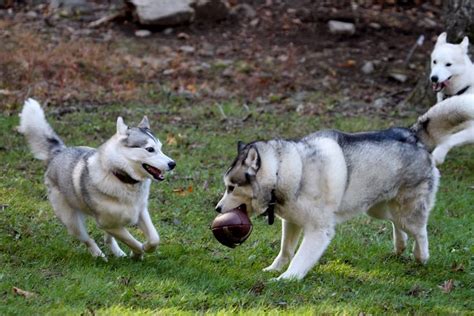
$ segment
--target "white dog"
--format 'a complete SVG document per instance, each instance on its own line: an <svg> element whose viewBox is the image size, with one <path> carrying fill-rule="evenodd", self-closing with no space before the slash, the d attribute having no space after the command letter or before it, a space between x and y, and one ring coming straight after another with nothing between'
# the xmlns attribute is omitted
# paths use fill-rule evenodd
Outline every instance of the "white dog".
<svg viewBox="0 0 474 316"><path fill-rule="evenodd" d="M447 34L444 31L438 38L431 56L431 71L430 78L433 84L433 89L437 94L437 100L438 102L455 95L460 95L470 93L474 93L474 67L468 55L469 38L466 35L460 44L451 44L446 41Z"/></svg>

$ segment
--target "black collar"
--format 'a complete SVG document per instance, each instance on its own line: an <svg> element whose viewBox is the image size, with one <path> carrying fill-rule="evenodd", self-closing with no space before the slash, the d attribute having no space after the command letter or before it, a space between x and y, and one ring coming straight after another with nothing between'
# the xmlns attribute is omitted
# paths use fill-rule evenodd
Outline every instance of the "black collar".
<svg viewBox="0 0 474 316"><path fill-rule="evenodd" d="M467 86L460 90L456 93L453 95L449 95L445 94L443 100L444 100L453 96L457 96L461 95L467 91L470 87L470 85Z"/></svg>
<svg viewBox="0 0 474 316"><path fill-rule="evenodd" d="M131 184L133 185L138 183L141 181L136 180L130 176L130 175L125 172L120 170L117 170L112 173L120 180L120 181L126 184Z"/></svg>
<svg viewBox="0 0 474 316"><path fill-rule="evenodd" d="M275 215L274 209L277 202L275 191L275 189L274 188L271 192L271 198L268 204L268 206L266 210L262 215L266 215L268 219L268 224L271 225L274 223Z"/></svg>

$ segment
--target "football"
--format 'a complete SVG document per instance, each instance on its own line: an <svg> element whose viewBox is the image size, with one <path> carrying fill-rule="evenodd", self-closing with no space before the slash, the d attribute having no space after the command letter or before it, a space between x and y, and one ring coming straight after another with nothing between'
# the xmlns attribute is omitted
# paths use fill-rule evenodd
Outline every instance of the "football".
<svg viewBox="0 0 474 316"><path fill-rule="evenodd" d="M225 213L219 214L214 220L211 225L211 229L216 239L222 244L230 248L234 248L244 242L249 236L252 230L252 224L245 211L245 205L242 205Z"/></svg>

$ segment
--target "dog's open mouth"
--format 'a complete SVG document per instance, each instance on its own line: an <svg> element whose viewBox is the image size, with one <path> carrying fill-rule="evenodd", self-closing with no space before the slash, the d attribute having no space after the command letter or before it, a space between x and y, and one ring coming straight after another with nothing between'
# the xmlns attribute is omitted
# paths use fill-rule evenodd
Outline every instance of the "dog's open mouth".
<svg viewBox="0 0 474 316"><path fill-rule="evenodd" d="M434 92L439 92L444 89L447 85L451 77L449 77L449 78L442 82L432 83L432 88Z"/></svg>
<svg viewBox="0 0 474 316"><path fill-rule="evenodd" d="M159 181L165 180L164 179L164 175L163 175L161 170L157 168L151 166L147 164L142 164L143 168L150 174L154 177L153 178Z"/></svg>

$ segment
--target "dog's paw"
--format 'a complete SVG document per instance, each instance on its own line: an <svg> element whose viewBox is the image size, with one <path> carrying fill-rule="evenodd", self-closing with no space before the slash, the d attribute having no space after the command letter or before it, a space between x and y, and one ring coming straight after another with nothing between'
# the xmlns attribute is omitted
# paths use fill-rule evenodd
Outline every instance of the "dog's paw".
<svg viewBox="0 0 474 316"><path fill-rule="evenodd" d="M289 259L287 259L284 257L277 256L271 265L263 269L263 271L268 272L277 271L281 271L285 265L289 262Z"/></svg>
<svg viewBox="0 0 474 316"><path fill-rule="evenodd" d="M148 242L148 241L143 244L143 248L144 252L149 253L154 252L158 246L159 242Z"/></svg>
<svg viewBox="0 0 474 316"><path fill-rule="evenodd" d="M285 272L275 279L275 281L298 281L302 279L303 279L304 275L300 275L300 274L289 271L287 271Z"/></svg>
<svg viewBox="0 0 474 316"><path fill-rule="evenodd" d="M448 150L447 150L443 147L440 146L436 148L435 149L432 154L436 165L440 165L443 163L444 163Z"/></svg>
<svg viewBox="0 0 474 316"><path fill-rule="evenodd" d="M118 258L128 257L127 256L127 254L119 248L120 249L116 249L112 250L114 256Z"/></svg>

